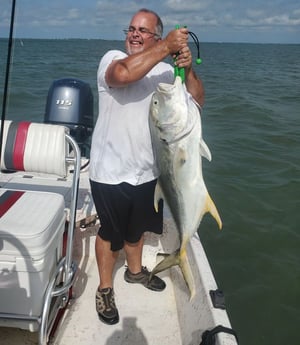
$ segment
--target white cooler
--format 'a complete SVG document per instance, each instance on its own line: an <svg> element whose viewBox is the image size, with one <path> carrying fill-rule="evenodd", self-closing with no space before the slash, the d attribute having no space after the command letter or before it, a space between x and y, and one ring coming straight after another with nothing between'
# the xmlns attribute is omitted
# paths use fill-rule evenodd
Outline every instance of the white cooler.
<svg viewBox="0 0 300 345"><path fill-rule="evenodd" d="M64 210L64 200L62 195L53 193L32 191L17 191L0 189L0 306L1 313L16 314L21 318L0 320L0 326L18 327L35 332L38 328L37 322L29 322L22 319L22 315L27 316L40 317L44 301L44 295L50 278L53 273L62 254L63 236L65 225L66 214Z"/></svg>

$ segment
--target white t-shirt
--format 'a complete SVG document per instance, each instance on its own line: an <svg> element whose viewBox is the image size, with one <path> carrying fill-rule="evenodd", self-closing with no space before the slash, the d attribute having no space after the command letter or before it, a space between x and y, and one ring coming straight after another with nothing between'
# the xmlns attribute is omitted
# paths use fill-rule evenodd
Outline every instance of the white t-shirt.
<svg viewBox="0 0 300 345"><path fill-rule="evenodd" d="M133 185L137 185L154 180L157 176L157 170L154 161L148 120L149 116L149 108L152 95L160 82L170 83L174 83L174 74L173 67L169 64L162 62L158 63L144 78L132 84L122 88L109 88L105 81L105 73L107 68L114 59L121 59L127 56L125 53L117 50L113 50L106 53L101 60L98 69L97 78L99 97L99 113L96 125L93 132L92 141L90 163L90 176L91 180L102 183L113 184L118 184L122 182L126 182Z"/></svg>

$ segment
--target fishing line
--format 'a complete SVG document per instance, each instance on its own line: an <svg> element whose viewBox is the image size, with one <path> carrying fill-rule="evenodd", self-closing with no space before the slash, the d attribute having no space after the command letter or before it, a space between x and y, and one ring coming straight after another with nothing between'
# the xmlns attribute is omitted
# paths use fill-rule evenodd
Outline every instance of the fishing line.
<svg viewBox="0 0 300 345"><path fill-rule="evenodd" d="M6 115L6 105L7 101L8 85L9 81L10 65L12 52L13 32L14 24L15 12L15 8L16 0L12 1L11 19L10 26L10 30L8 44L8 50L7 57L6 70L4 88L2 107L1 127L0 136L0 161L1 163L2 147L3 135L4 127L4 123Z"/></svg>

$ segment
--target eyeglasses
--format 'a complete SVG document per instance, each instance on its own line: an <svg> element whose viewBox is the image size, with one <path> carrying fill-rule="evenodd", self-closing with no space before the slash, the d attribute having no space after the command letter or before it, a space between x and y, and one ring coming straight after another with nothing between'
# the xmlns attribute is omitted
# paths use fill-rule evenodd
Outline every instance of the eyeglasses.
<svg viewBox="0 0 300 345"><path fill-rule="evenodd" d="M157 38L160 38L161 36L159 34L151 32L147 29L142 27L138 28L136 28L132 26L131 25L128 29L124 29L123 31L125 34L126 36L129 33L134 33L136 31L142 35L149 35L153 36Z"/></svg>

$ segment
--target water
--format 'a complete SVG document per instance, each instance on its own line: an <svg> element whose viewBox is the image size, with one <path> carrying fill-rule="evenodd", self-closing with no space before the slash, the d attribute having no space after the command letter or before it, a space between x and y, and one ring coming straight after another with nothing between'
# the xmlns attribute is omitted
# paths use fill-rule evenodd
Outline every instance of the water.
<svg viewBox="0 0 300 345"><path fill-rule="evenodd" d="M300 337L297 329L300 319L299 289L300 285L300 240L299 223L300 163L299 159L300 139L299 133L300 97L298 79L300 75L300 46L252 45L209 45L205 51L208 57L204 56L203 75L206 86L207 95L204 119L205 134L214 156L214 160L204 168L207 182L224 220L224 230L220 236L215 229L215 225L208 220L200 228L200 234L219 284L225 290L228 308L233 324L240 336L242 344L298 344Z"/></svg>
<svg viewBox="0 0 300 345"><path fill-rule="evenodd" d="M300 304L300 138L299 130L300 104L300 45L208 44L200 45L203 63L195 68L205 83L206 103L203 115L203 134L213 156L212 162L204 162L204 177L211 195L221 215L224 225L223 231L219 231L213 219L207 214L200 227L199 233L219 286L225 293L228 313L234 328L238 334L242 345L266 345L299 344ZM90 83L95 96L95 116L97 112L96 72L99 60L108 49L123 48L123 43L116 41L86 40L16 40L10 84L10 94L6 118L43 121L48 90L53 80L68 77L75 77ZM0 40L0 67L1 96L3 91L7 41Z"/></svg>

